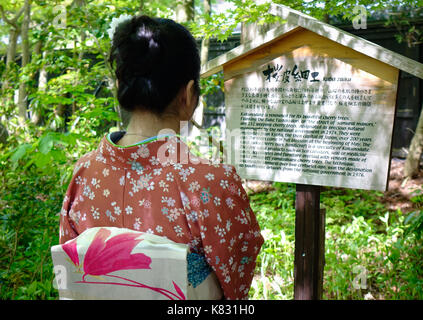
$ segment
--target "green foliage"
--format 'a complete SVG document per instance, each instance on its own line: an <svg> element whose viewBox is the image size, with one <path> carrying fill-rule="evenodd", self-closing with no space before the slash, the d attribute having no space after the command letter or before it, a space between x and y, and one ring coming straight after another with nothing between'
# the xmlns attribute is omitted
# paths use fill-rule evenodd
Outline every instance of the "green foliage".
<svg viewBox="0 0 423 320"><path fill-rule="evenodd" d="M0 207L2 208L0 218L0 299L46 299L57 298L57 293L52 288L53 272L50 254L50 247L58 242L58 227L59 219L58 215L66 186L65 184L58 184L60 177L60 171L52 170L50 174L40 175L34 166L25 169L21 167L13 169L11 162L1 159Z"/></svg>
<svg viewBox="0 0 423 320"><path fill-rule="evenodd" d="M224 91L224 85L223 72L219 72L210 76L209 77L200 79L201 94L204 96L215 93L215 92Z"/></svg>
<svg viewBox="0 0 423 320"><path fill-rule="evenodd" d="M418 210L411 212L403 222L409 226L406 230L406 234L414 234L418 240L422 240L423 232L423 189L419 189L414 192L414 196L410 200L414 203Z"/></svg>
<svg viewBox="0 0 423 320"><path fill-rule="evenodd" d="M327 188L321 193L321 206L326 209L325 265L324 277L323 299L423 299L423 268L421 261L423 247L416 226L421 226L421 222L415 222L411 219L407 220L401 211L389 211L380 202L381 193L358 190ZM293 299L293 270L295 231L295 184L274 183L275 191L250 195L251 205L256 214L266 241L258 258L256 273L250 293L250 299ZM360 282L360 276L364 276L364 283Z"/></svg>
<svg viewBox="0 0 423 320"><path fill-rule="evenodd" d="M295 238L295 187L290 184L275 183L276 190L274 192L254 194L250 198L252 210L256 213L257 219L260 225L265 242L257 260L256 276L254 277L250 293L250 299L293 299L293 271L294 255L293 246Z"/></svg>
<svg viewBox="0 0 423 320"><path fill-rule="evenodd" d="M0 100L0 120L9 133L7 144L0 147L0 299L57 299L57 291L52 288L53 271L49 247L58 243L60 207L76 160L96 146L103 135L120 122L116 101L113 97L115 80L107 62L110 40L107 33L112 18L124 13L137 14L141 2L125 0L110 2L88 0L79 2L84 6L71 5L76 1L33 1L31 13L32 25L29 36L31 45L42 44L40 53L33 52L30 63L24 68L20 68L18 63L12 62L6 75L3 59L0 65L1 83L8 81L8 88L3 88ZM13 98L14 92L24 82L28 89L29 112L38 114L40 121L34 124L30 119L23 121L18 119L18 112ZM142 10L153 15L170 15L165 6L169 1L159 3L146 2ZM9 18L23 6L23 1L5 1L1 3ZM43 67L48 74L48 81L43 87L39 87L38 76ZM62 5L65 12L64 26L55 20L60 12L55 5ZM7 35L9 26L0 20L0 35Z"/></svg>
<svg viewBox="0 0 423 320"><path fill-rule="evenodd" d="M423 30L420 28L416 28L412 21L419 18L423 18L423 3L418 4L416 3L405 3L400 7L392 5L389 9L390 9L389 15L385 25L390 26L395 26L398 32L395 36L397 41L400 43L404 42L407 43L408 47L411 47L419 45L423 42Z"/></svg>
<svg viewBox="0 0 423 320"><path fill-rule="evenodd" d="M222 42L232 35L239 23L249 23L256 22L259 24L270 23L274 23L282 20L268 13L269 9L270 3L259 4L253 0L231 0L226 2L233 4L233 6L225 12L214 12L210 15L201 14L196 16L195 20L188 24L189 29L193 33L194 37L201 38L215 38Z"/></svg>

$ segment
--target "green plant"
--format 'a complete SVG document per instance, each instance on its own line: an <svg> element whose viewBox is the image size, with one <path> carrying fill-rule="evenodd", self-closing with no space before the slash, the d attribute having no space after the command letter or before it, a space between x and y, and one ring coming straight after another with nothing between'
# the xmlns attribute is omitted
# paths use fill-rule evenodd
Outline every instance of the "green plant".
<svg viewBox="0 0 423 320"><path fill-rule="evenodd" d="M321 207L326 208L325 263L323 289L323 299L423 299L423 269L421 262L423 247L414 232L406 232L412 218L406 222L404 214L399 210L395 211L389 210L380 202L382 192L333 188L324 188L321 193ZM295 185L283 183L274 183L275 190L267 193L250 194L251 206L257 216L265 241L257 260L256 274L250 292L250 299L293 299L293 270L295 241Z"/></svg>
<svg viewBox="0 0 423 320"><path fill-rule="evenodd" d="M42 176L34 173L35 166L31 169L18 168L11 171L11 165L6 163L2 162L3 167L0 190L0 204L2 208L0 218L0 254L0 299L43 299L54 298L58 295L51 287L53 276L50 254L50 247L58 242L58 220L64 187L57 183L60 177L59 171Z"/></svg>
<svg viewBox="0 0 423 320"><path fill-rule="evenodd" d="M409 234L414 233L418 241L422 239L423 231L423 189L419 189L414 191L414 196L410 199L412 203L416 206L418 210L411 212L407 217L404 222L407 226L409 224L408 228L406 229L406 233Z"/></svg>

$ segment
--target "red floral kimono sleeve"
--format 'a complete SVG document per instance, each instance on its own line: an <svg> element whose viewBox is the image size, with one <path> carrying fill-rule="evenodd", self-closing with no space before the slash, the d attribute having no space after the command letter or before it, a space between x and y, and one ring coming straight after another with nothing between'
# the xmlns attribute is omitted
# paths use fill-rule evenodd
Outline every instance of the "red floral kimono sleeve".
<svg viewBox="0 0 423 320"><path fill-rule="evenodd" d="M86 155L79 159L75 165L72 178L63 201L62 206L60 213L59 239L59 243L63 244L67 241L72 239L78 236L77 228L73 223L72 219L69 217L72 212L72 205L78 202L78 196L81 192L80 188L77 184L75 180L78 172L84 169L83 164L86 159L89 158L90 154L86 154Z"/></svg>
<svg viewBox="0 0 423 320"><path fill-rule="evenodd" d="M230 165L222 165L216 166L204 165L196 168L195 179L203 189L188 188L189 183L180 183L181 195L189 227L194 238L201 238L201 246L208 262L217 276L226 299L246 299L250 288L256 263L256 259L264 240L260 232L260 228L254 214L251 209L248 197L242 186L240 178L237 174L234 167Z"/></svg>

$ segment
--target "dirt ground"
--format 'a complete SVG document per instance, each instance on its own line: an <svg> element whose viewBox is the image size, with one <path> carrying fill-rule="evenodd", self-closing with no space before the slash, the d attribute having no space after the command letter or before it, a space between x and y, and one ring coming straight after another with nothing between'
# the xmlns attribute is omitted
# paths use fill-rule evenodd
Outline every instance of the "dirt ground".
<svg viewBox="0 0 423 320"><path fill-rule="evenodd" d="M412 211L415 209L410 199L413 195L413 192L423 186L423 170L421 170L418 176L412 179L405 180L403 176L403 171L405 160L401 159L393 158L391 163L388 192L386 191L380 201L385 204L388 209L395 210L400 209L404 214ZM265 181L246 180L243 184L244 188L248 191L254 193L273 190L272 183Z"/></svg>
<svg viewBox="0 0 423 320"><path fill-rule="evenodd" d="M389 183L388 191L385 192L382 201L386 204L388 208L393 210L400 209L403 213L407 213L414 210L413 203L409 200L413 196L413 192L417 189L421 189L423 185L423 172L421 169L419 175L412 179L405 180L403 175L403 171L405 160L392 158L391 165Z"/></svg>

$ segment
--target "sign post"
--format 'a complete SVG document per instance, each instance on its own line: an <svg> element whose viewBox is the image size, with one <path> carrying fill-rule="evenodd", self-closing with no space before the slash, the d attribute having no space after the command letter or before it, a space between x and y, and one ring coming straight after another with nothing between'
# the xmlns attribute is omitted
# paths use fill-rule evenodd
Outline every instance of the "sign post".
<svg viewBox="0 0 423 320"><path fill-rule="evenodd" d="M324 255L325 210L320 208L320 187L310 185L296 184L296 198L295 207L296 211L295 234L295 249L294 272L294 298L297 300L318 300L322 298Z"/></svg>

